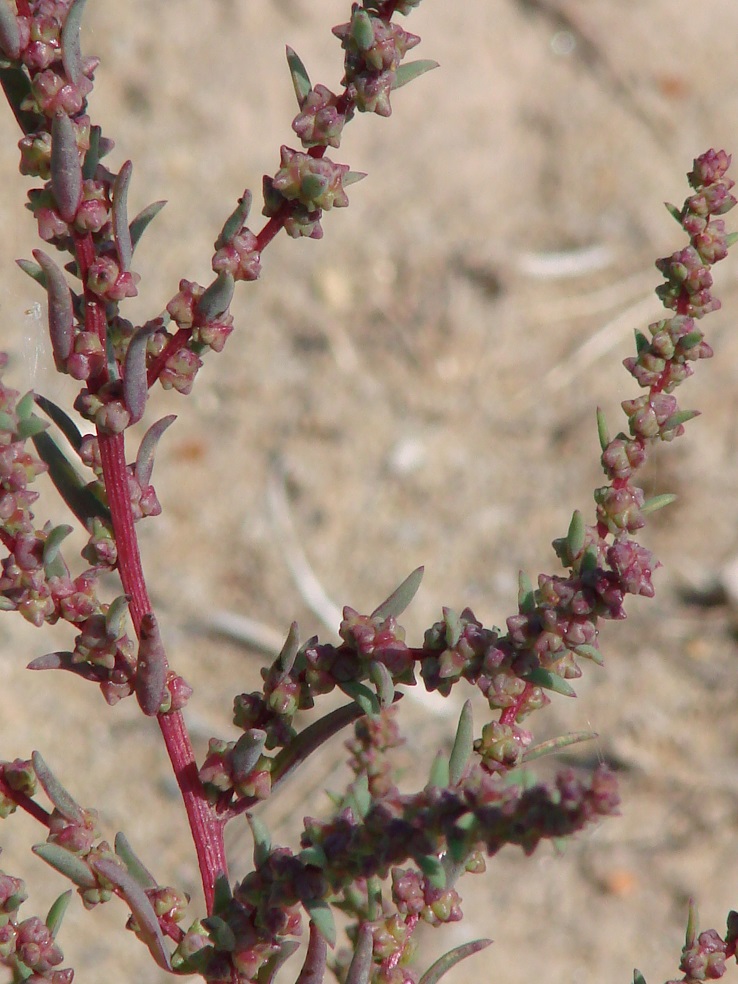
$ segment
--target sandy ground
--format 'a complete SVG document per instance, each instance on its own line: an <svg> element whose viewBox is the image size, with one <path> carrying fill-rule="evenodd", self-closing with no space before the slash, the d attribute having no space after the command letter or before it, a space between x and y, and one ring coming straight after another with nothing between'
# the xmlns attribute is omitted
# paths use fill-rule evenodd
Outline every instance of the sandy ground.
<svg viewBox="0 0 738 984"><path fill-rule="evenodd" d="M265 255L263 281L238 291L237 327L224 356L210 358L191 399L156 394L150 413L180 415L162 444L154 479L165 513L141 527L147 576L173 662L196 689L189 716L201 751L212 734L229 737L232 694L254 688L264 656L208 632L215 611L241 612L281 634L295 617L304 633L333 638L310 611L290 570L296 541L332 602L370 611L414 566L426 564L426 580L404 623L416 640L445 606L470 606L486 624L501 624L515 609L517 571L556 570L550 542L565 531L573 508L592 514L591 489L600 482L594 408L600 404L618 429L619 401L636 393L620 362L632 349L632 331L659 317L653 260L683 245L662 201L682 202L692 158L711 145L738 151L738 8L732 0L706 0L697 8L680 0L426 0L406 25L424 38L417 56L437 59L442 68L395 94L392 119L358 118L347 132L339 158L369 177L350 189L351 209L327 216L321 243L278 239ZM717 359L702 365L679 400L703 411L684 439L654 455L646 476L647 490L678 492L678 503L654 519L643 539L662 559L655 600L631 603L629 621L604 628L605 668L587 667L575 701L561 699L529 722L540 738L581 727L601 736L572 760L583 770L604 759L619 770L623 815L577 837L561 854L544 845L531 860L510 849L490 863L488 875L461 884L466 920L422 937L423 962L467 939L489 934L496 943L452 979L626 983L637 965L650 983L676 976L689 896L698 899L703 925L722 928L728 908L738 905L734 879L738 819L737 614L717 591L708 606L689 597L719 582L738 554L736 416L738 269L732 258L716 274L725 309L705 322ZM170 201L135 254L141 293L125 313L138 322L159 313L182 277L207 282L211 242L246 185L259 195L262 173L273 173L295 109L283 52L287 42L299 52L315 82L338 86L341 53L328 28L346 19L347 5L336 0L185 0L164 4L99 2L89 5L85 49L103 58L90 112L117 144L113 164L134 160L131 211L162 197ZM197 894L196 872L180 806L154 726L141 720L132 701L109 712L93 688L51 674L29 678L27 660L70 643L64 628L42 635L9 616L1 621L0 729L4 759L39 749L82 803L98 807L109 835L122 828L160 879ZM0 341L14 356L11 380L61 400L68 391L33 363L39 325L25 313L41 296L11 261L36 246L30 217L20 207L28 183L17 174L16 133L8 113L2 120ZM125 910L114 902L89 915L75 902L60 939L80 981L155 983L163 979L138 941L121 930ZM328 809L323 790L341 785L341 741L265 810L277 841L294 845L302 815ZM28 877L39 913L65 886L27 853L40 831L18 816L0 830L4 869ZM454 721L419 702L405 701L407 782L417 781L417 761L448 745ZM233 871L247 871L250 847L246 830L233 830ZM294 539L274 509L280 462Z"/></svg>

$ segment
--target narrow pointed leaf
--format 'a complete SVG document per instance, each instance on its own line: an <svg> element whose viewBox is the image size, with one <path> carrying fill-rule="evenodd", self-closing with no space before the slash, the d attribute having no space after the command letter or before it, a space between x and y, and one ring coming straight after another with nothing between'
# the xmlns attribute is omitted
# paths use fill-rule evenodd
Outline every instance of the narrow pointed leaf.
<svg viewBox="0 0 738 984"><path fill-rule="evenodd" d="M84 158L82 166L83 180L91 180L95 177L101 157L101 136L102 132L100 126L94 125L90 127L89 146Z"/></svg>
<svg viewBox="0 0 738 984"><path fill-rule="evenodd" d="M570 557L576 559L583 549L585 541L585 525L583 515L580 510L574 510L567 534L567 545Z"/></svg>
<svg viewBox="0 0 738 984"><path fill-rule="evenodd" d="M685 949L691 949L694 945L697 936L698 922L698 910L694 899L690 897L688 907L688 919L685 936Z"/></svg>
<svg viewBox="0 0 738 984"><path fill-rule="evenodd" d="M158 715L164 696L168 666L164 647L156 618L153 613L146 613L141 620L135 687L138 703L145 715L152 717Z"/></svg>
<svg viewBox="0 0 738 984"><path fill-rule="evenodd" d="M100 682L107 677L107 672L90 664L75 662L74 653L69 651L59 651L46 654L36 658L26 665L28 670L42 670L59 669L66 670L84 679L96 682Z"/></svg>
<svg viewBox="0 0 738 984"><path fill-rule="evenodd" d="M491 945L492 940L486 939L478 939L455 948L437 960L421 977L419 984L436 984L446 973L463 960Z"/></svg>
<svg viewBox="0 0 738 984"><path fill-rule="evenodd" d="M538 686L565 696L573 697L576 696L576 692L572 686L564 678L553 672L542 667L537 667L527 675L527 679Z"/></svg>
<svg viewBox="0 0 738 984"><path fill-rule="evenodd" d="M227 311L234 293L235 281L231 274L224 272L219 272L215 279L205 290L196 305L195 312L199 323L215 320Z"/></svg>
<svg viewBox="0 0 738 984"><path fill-rule="evenodd" d="M372 804L372 798L369 789L368 775L364 772L349 786L349 794L347 798L348 803L359 818L363 819L367 816Z"/></svg>
<svg viewBox="0 0 738 984"><path fill-rule="evenodd" d="M115 853L119 856L126 866L129 873L143 889L155 888L158 883L135 853L126 837L122 832L118 832L115 837L114 845Z"/></svg>
<svg viewBox="0 0 738 984"><path fill-rule="evenodd" d="M386 619L390 617L399 617L412 601L420 586L424 572L424 566L416 569L393 591L391 595L372 612L372 618L379 618Z"/></svg>
<svg viewBox="0 0 738 984"><path fill-rule="evenodd" d="M63 576L67 566L62 564L62 568L61 572L54 571L51 575L47 569L54 568L55 563L59 557L59 552L63 541L72 531L72 527L68 525L64 524L53 528L50 530L44 543L43 552L43 561L44 567L48 576Z"/></svg>
<svg viewBox="0 0 738 984"><path fill-rule="evenodd" d="M34 415L22 420L19 420L16 432L19 438L23 440L34 437L42 433L48 429L49 424Z"/></svg>
<svg viewBox="0 0 738 984"><path fill-rule="evenodd" d="M21 258L15 261L20 268L24 272L46 290L47 284L46 277L40 265L29 260Z"/></svg>
<svg viewBox="0 0 738 984"><path fill-rule="evenodd" d="M535 607L535 596L530 578L526 572L520 570L518 581L518 605L521 613L531 613Z"/></svg>
<svg viewBox="0 0 738 984"><path fill-rule="evenodd" d="M356 681L348 681L339 684L340 689L349 696L353 698L363 713L372 716L377 716L380 712L380 707L379 702L375 694L367 687L363 684Z"/></svg>
<svg viewBox="0 0 738 984"><path fill-rule="evenodd" d="M563 748L567 747L597 738L598 734L594 732L587 732L581 731L555 737L547 740L529 748L522 754L522 761L526 763L549 754L560 751Z"/></svg>
<svg viewBox="0 0 738 984"><path fill-rule="evenodd" d="M246 777L256 766L263 752L267 736L265 731L258 729L251 729L238 739L232 753L232 762L234 779L238 780Z"/></svg>
<svg viewBox="0 0 738 984"><path fill-rule="evenodd" d="M155 330L154 326L146 326L138 329L130 340L126 353L123 376L123 394L126 407L130 415L131 423L137 423L144 415L148 394L148 384L146 366L147 345L149 337Z"/></svg>
<svg viewBox="0 0 738 984"><path fill-rule="evenodd" d="M147 431L142 440L136 459L134 470L136 479L143 488L150 484L154 463L154 457L156 448L161 437L168 428L176 419L176 415L168 415L155 422Z"/></svg>
<svg viewBox="0 0 738 984"><path fill-rule="evenodd" d="M369 668L369 676L376 688L379 704L381 709L385 709L393 703L394 695L394 684L390 673L386 665L378 661L372 661Z"/></svg>
<svg viewBox="0 0 738 984"><path fill-rule="evenodd" d="M52 136L50 174L51 189L60 215L65 222L71 223L76 215L82 196L82 171L76 139L76 132L74 124L66 114L53 116L51 130Z"/></svg>
<svg viewBox="0 0 738 984"><path fill-rule="evenodd" d="M256 977L256 984L273 984L274 981L279 971L284 964L300 947L300 942L296 940L284 940L280 945L278 952L271 955L262 965L259 970Z"/></svg>
<svg viewBox="0 0 738 984"><path fill-rule="evenodd" d="M38 131L47 121L38 114L21 108L23 104L28 104L31 92L30 79L20 67L12 66L0 66L0 82L5 96L17 122L24 134L29 134Z"/></svg>
<svg viewBox="0 0 738 984"><path fill-rule="evenodd" d="M676 428L679 426L684 424L700 415L700 411L690 410L679 410L667 419L662 428L665 432Z"/></svg>
<svg viewBox="0 0 738 984"><path fill-rule="evenodd" d="M449 648L453 648L461 638L462 628L461 620L458 613L444 606L443 611L445 626L445 635L446 643Z"/></svg>
<svg viewBox="0 0 738 984"><path fill-rule="evenodd" d="M312 87L307 71L303 63L299 57L291 47L287 46L286 50L288 65L295 93L299 108L301 109Z"/></svg>
<svg viewBox="0 0 738 984"><path fill-rule="evenodd" d="M369 984L373 966L373 938L372 927L368 923L362 922L359 927L354 954L345 979L345 984Z"/></svg>
<svg viewBox="0 0 738 984"><path fill-rule="evenodd" d="M57 898L50 908L46 918L45 923L50 932L52 937L56 937L73 894L72 890L68 890Z"/></svg>
<svg viewBox="0 0 738 984"><path fill-rule="evenodd" d="M326 867L327 863L327 857L322 848L316 845L300 851L298 857L301 864L308 865L322 869Z"/></svg>
<svg viewBox="0 0 738 984"><path fill-rule="evenodd" d="M446 886L446 872L440 859L433 855L419 856L416 861L419 868L428 879L432 886L438 889L444 889Z"/></svg>
<svg viewBox="0 0 738 984"><path fill-rule="evenodd" d="M126 595L119 595L109 605L105 615L106 631L115 638L121 637L124 630L124 623L128 613L130 598Z"/></svg>
<svg viewBox="0 0 738 984"><path fill-rule="evenodd" d="M361 172L349 171L343 176L342 183L344 187L357 183L367 177L367 172Z"/></svg>
<svg viewBox="0 0 738 984"><path fill-rule="evenodd" d="M85 485L84 481L48 434L44 432L33 436L32 440L39 456L49 468L49 476L66 504L83 526L87 528L88 520L98 517L109 524L110 514L107 508Z"/></svg>
<svg viewBox="0 0 738 984"><path fill-rule="evenodd" d="M132 163L129 159L122 166L113 184L112 214L113 236L120 266L122 271L129 271L133 250L127 214L127 200L132 170Z"/></svg>
<svg viewBox="0 0 738 984"><path fill-rule="evenodd" d="M442 789L448 787L450 779L449 767L449 763L445 755L439 751L435 756L433 760L427 785L431 787Z"/></svg>
<svg viewBox="0 0 738 984"><path fill-rule="evenodd" d="M50 257L40 250L33 250L33 256L45 274L49 331L55 363L58 369L63 369L72 351L74 318L72 294L63 273Z"/></svg>
<svg viewBox="0 0 738 984"><path fill-rule="evenodd" d="M85 812L62 785L50 770L39 752L35 751L31 754L34 770L39 781L49 799L61 815L73 823L82 824L85 819Z"/></svg>
<svg viewBox="0 0 738 984"><path fill-rule="evenodd" d="M172 968L160 926L152 905L142 888L130 873L110 859L99 859L91 862L93 868L118 889L128 905L139 927L140 934L157 964L168 971Z"/></svg>
<svg viewBox="0 0 738 984"><path fill-rule="evenodd" d="M665 201L664 205L669 213L675 220L680 226L682 222L682 211L672 204Z"/></svg>
<svg viewBox="0 0 738 984"><path fill-rule="evenodd" d="M305 909L317 930L325 940L329 946L334 947L336 940L336 929L333 914L330 906L324 899L317 899L303 903Z"/></svg>
<svg viewBox="0 0 738 984"><path fill-rule="evenodd" d="M397 70L391 88L397 89L407 84L427 72L439 67L438 62L431 60L418 60L401 64Z"/></svg>
<svg viewBox="0 0 738 984"><path fill-rule="evenodd" d="M602 452L604 451L610 443L610 439L605 416L603 410L598 407L596 413L598 436Z"/></svg>
<svg viewBox="0 0 738 984"><path fill-rule="evenodd" d="M277 658L280 668L285 676L289 674L292 670L298 653L300 648L300 642L297 622L292 621L286 640Z"/></svg>
<svg viewBox="0 0 738 984"><path fill-rule="evenodd" d="M471 701L467 700L463 706L460 716L453 746L449 760L449 783L455 786L461 781L470 759L473 751L473 717Z"/></svg>
<svg viewBox="0 0 738 984"><path fill-rule="evenodd" d="M34 399L36 404L50 419L59 429L75 451L78 453L82 443L82 434L73 420L59 407L50 400L40 394L35 394Z"/></svg>
<svg viewBox="0 0 738 984"><path fill-rule="evenodd" d="M225 223L215 243L216 250L220 249L225 246L231 243L235 236L240 233L248 218L252 202L252 193L246 188L243 195L238 201L238 204Z"/></svg>
<svg viewBox="0 0 738 984"><path fill-rule="evenodd" d="M641 508L641 512L645 514L657 511L673 503L678 498L676 494L669 494L664 494L652 497L646 500Z"/></svg>
<svg viewBox="0 0 738 984"><path fill-rule="evenodd" d="M249 814L247 818L251 829L253 841L253 861L256 868L265 863L271 851L271 837L267 827L261 819L253 815Z"/></svg>
<svg viewBox="0 0 738 984"><path fill-rule="evenodd" d="M68 77L75 85L79 85L83 77L83 65L80 45L81 23L86 0L73 0L65 19L61 34L62 59L64 68Z"/></svg>
<svg viewBox="0 0 738 984"><path fill-rule="evenodd" d="M215 878L213 909L214 913L220 913L224 911L229 907L233 897L228 877L222 873Z"/></svg>
<svg viewBox="0 0 738 984"><path fill-rule="evenodd" d="M572 647L572 651L576 654L584 658L590 659L598 665L604 665L604 658L599 650L594 646L590 644L583 644L579 646Z"/></svg>
<svg viewBox="0 0 738 984"><path fill-rule="evenodd" d="M0 0L0 47L5 55L11 60L17 60L21 50L21 41L17 18L8 0Z"/></svg>
<svg viewBox="0 0 738 984"><path fill-rule="evenodd" d="M643 975L638 969L634 969L633 974L633 984L647 984Z"/></svg>
<svg viewBox="0 0 738 984"><path fill-rule="evenodd" d="M159 200L144 208L130 223L129 230L132 250L134 252L145 230L151 222L166 204L165 200Z"/></svg>
<svg viewBox="0 0 738 984"><path fill-rule="evenodd" d="M56 844L45 843L32 846L32 851L53 868L68 878L77 886L82 889L94 889L97 885L97 880L89 865L82 859L68 850Z"/></svg>

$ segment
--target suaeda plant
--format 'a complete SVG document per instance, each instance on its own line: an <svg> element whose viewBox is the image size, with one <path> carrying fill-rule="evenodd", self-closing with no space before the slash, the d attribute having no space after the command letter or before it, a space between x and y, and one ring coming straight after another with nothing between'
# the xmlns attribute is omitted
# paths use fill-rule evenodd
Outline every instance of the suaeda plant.
<svg viewBox="0 0 738 984"><path fill-rule="evenodd" d="M422 569L416 570L368 616L344 607L339 645L300 640L294 623L276 660L262 671L263 688L234 698L233 722L243 733L237 741L212 739L203 763L195 760L184 712L192 690L176 670L148 594L137 537L137 523L162 511L151 481L155 449L174 416L152 422L134 455L126 445L126 431L144 418L151 386L189 394L207 351L221 352L235 326L229 310L236 283L259 279L262 253L282 229L293 238L321 239L323 213L349 204L345 188L362 176L327 155L340 147L343 128L360 112L390 116L393 92L435 66L431 61L403 61L419 41L392 18L410 14L421 0L362 0L333 32L344 52L343 91L312 83L299 57L288 48L288 63L299 108L292 127L303 148L282 147L279 168L263 181L264 223L256 233L247 226L253 196L246 190L215 240L212 283L204 286L183 279L164 312L137 326L121 315L123 301L136 294L139 275L132 267L135 246L163 203L156 203L129 221L126 204L133 167L128 160L115 174L103 163L113 144L86 115L97 59L82 56L79 34L85 0L0 0L0 81L20 129L21 172L41 182L29 192L29 207L46 248L19 263L45 293L54 365L81 385L72 410L0 384L0 537L3 547L0 605L40 627L62 620L76 628L74 648L33 659L31 671L58 669L97 684L109 705L134 695L144 716L156 719L181 793L204 891L205 911L188 917L185 893L158 882L123 834L105 841L96 811L81 807L55 776L42 754L0 763L0 815L25 810L48 834L32 851L73 884L87 909L119 896L131 910L128 924L163 970L216 982L272 982L308 932L299 984L322 981L327 969L347 984L431 984L490 941L472 940L419 972L412 961L418 923L437 926L461 919L460 875L485 872L486 859L510 843L531 854L543 839L564 838L619 809L615 777L602 765L584 782L564 768L551 784L510 781L533 759L587 737L576 733L536 744L525 722L555 694L571 695L583 661L599 663L598 622L623 618L626 595L652 596L656 559L634 539L649 512L669 504L668 494L648 499L634 481L654 443L678 438L695 412L680 409L673 392L711 352L698 323L720 305L711 292L711 267L735 240L720 217L734 205L727 153L711 150L694 160L685 205L670 210L690 242L657 264L666 281L657 291L669 315L636 334L636 354L624 364L644 394L623 403L628 429L611 437L603 413L597 415L606 484L596 490L593 523L576 510L566 534L552 544L565 573L520 580L518 612L501 629L482 625L468 607L459 614L446 608L418 645L409 644L398 621L420 584ZM418 685L447 697L461 683L481 691L492 717L476 732L468 700L462 711L450 755L437 755L426 783L416 793L399 792L392 751L402 742L397 711L406 688ZM306 817L298 850L274 844L258 810L327 740L353 726L347 748L354 779L325 818ZM27 895L20 879L0 872L0 960L16 981L72 981L56 937L72 891L62 894L45 918L19 914ZM726 932L698 931L692 910L680 966L684 982L720 977L736 949L738 916L730 913ZM70 526L38 525L33 480L45 471L88 537L75 573L63 554ZM230 880L223 833L228 821L246 817L253 838L253 866L240 882ZM334 957L337 912L351 945L346 958ZM348 699L335 710L305 717L336 689ZM122 593L104 598L101 576L115 571Z"/></svg>

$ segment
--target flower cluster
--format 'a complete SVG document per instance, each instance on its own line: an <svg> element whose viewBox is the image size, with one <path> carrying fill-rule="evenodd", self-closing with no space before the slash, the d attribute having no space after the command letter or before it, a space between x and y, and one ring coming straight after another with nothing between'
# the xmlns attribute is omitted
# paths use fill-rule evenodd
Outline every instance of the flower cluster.
<svg viewBox="0 0 738 984"><path fill-rule="evenodd" d="M55 904L45 922L36 916L20 919L18 913L20 907L27 897L23 881L0 871L0 964L12 971L14 980L31 980L37 984L71 984L74 974L71 968L58 969L65 958L55 939L59 910L64 907L63 896Z"/></svg>

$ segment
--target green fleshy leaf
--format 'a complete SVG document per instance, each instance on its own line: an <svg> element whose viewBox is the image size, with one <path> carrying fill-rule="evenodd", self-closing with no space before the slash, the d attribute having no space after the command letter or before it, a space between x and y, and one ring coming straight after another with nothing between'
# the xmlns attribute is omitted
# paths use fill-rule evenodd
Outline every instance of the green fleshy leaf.
<svg viewBox="0 0 738 984"><path fill-rule="evenodd" d="M367 172L361 172L349 171L343 176L342 183L344 187L357 183L367 177Z"/></svg>
<svg viewBox="0 0 738 984"><path fill-rule="evenodd" d="M61 560L59 552L64 539L72 532L72 527L64 524L51 529L48 534L44 544L42 557L45 572L47 577L62 576L67 572L66 566Z"/></svg>
<svg viewBox="0 0 738 984"><path fill-rule="evenodd" d="M567 547L569 552L570 558L576 558L580 554L584 547L585 539L585 525L583 516L580 510L575 510L567 532Z"/></svg>
<svg viewBox="0 0 738 984"><path fill-rule="evenodd" d="M731 248L738 240L738 232L734 232L726 235L725 240L727 248Z"/></svg>
<svg viewBox="0 0 738 984"><path fill-rule="evenodd" d="M640 330L636 329L634 333L637 354L639 355L650 347L650 343L648 339Z"/></svg>
<svg viewBox="0 0 738 984"><path fill-rule="evenodd" d="M583 644L579 646L572 647L572 651L578 656L592 660L596 664L601 666L604 665L604 658L598 648L590 644Z"/></svg>
<svg viewBox="0 0 738 984"><path fill-rule="evenodd" d="M126 595L119 595L109 605L105 615L106 631L116 639L122 637L124 630L124 625L128 612L130 598Z"/></svg>
<svg viewBox="0 0 738 984"><path fill-rule="evenodd" d="M271 836L264 822L250 813L247 817L251 829L253 841L253 862L256 869L265 863L271 851Z"/></svg>
<svg viewBox="0 0 738 984"><path fill-rule="evenodd" d="M80 45L81 22L86 0L73 0L63 24L61 35L62 60L67 77L71 80L74 85L79 85L83 77L83 64Z"/></svg>
<svg viewBox="0 0 738 984"><path fill-rule="evenodd" d="M401 64L397 70L391 88L397 89L405 85L429 71L439 67L439 65L436 61L425 59Z"/></svg>
<svg viewBox="0 0 738 984"><path fill-rule="evenodd" d="M390 617L399 617L413 600L420 586L424 572L424 566L415 569L372 613L372 618L386 619Z"/></svg>
<svg viewBox="0 0 738 984"><path fill-rule="evenodd" d="M216 877L214 885L214 892L213 913L219 913L228 909L232 900L232 893L229 881L225 874L221 873Z"/></svg>
<svg viewBox="0 0 738 984"><path fill-rule="evenodd" d="M456 947L437 960L421 977L419 984L435 984L450 970L463 960L491 945L492 940L486 939L479 939Z"/></svg>
<svg viewBox="0 0 738 984"><path fill-rule="evenodd" d="M203 924L207 929L215 947L219 950L230 951L235 950L236 944L236 936L233 929L225 919L217 915L212 915L203 920Z"/></svg>
<svg viewBox="0 0 738 984"><path fill-rule="evenodd" d="M585 548L580 565L580 573L584 574L585 572L596 570L598 566L598 558L597 549L594 544L590 544Z"/></svg>
<svg viewBox="0 0 738 984"><path fill-rule="evenodd" d="M365 773L358 777L350 786L346 799L347 803L353 810L359 818L363 820L367 816L372 804L372 799L369 790L368 775Z"/></svg>
<svg viewBox="0 0 738 984"><path fill-rule="evenodd" d="M8 0L0 0L0 48L3 54L13 61L17 60L21 51L21 40L16 13Z"/></svg>
<svg viewBox="0 0 738 984"><path fill-rule="evenodd" d="M263 753L267 735L265 731L258 729L251 729L240 736L233 749L232 756L232 763L234 778L239 779L243 778L250 774L256 766Z"/></svg>
<svg viewBox="0 0 738 984"><path fill-rule="evenodd" d="M84 890L92 889L97 887L97 880L87 863L75 854L56 844L45 843L32 846L32 851L53 868L72 881L75 885Z"/></svg>
<svg viewBox="0 0 738 984"><path fill-rule="evenodd" d="M57 209L63 220L68 223L72 223L82 198L82 172L74 124L65 113L53 115L51 126L51 147L50 182Z"/></svg>
<svg viewBox="0 0 738 984"><path fill-rule="evenodd" d="M352 17L350 28L350 37L361 51L368 51L374 43L374 33L371 19L365 10L357 9Z"/></svg>
<svg viewBox="0 0 738 984"><path fill-rule="evenodd" d="M59 896L52 905L46 917L45 923L50 932L52 937L56 937L73 894L71 888Z"/></svg>
<svg viewBox="0 0 738 984"><path fill-rule="evenodd" d="M151 222L166 204L166 201L161 200L150 204L134 217L130 224L129 229L132 251L134 252L145 230Z"/></svg>
<svg viewBox="0 0 738 984"><path fill-rule="evenodd" d="M326 901L322 899L318 899L303 903L305 910L321 935L331 947L335 946L336 938L336 928L332 910Z"/></svg>
<svg viewBox="0 0 738 984"><path fill-rule="evenodd" d="M685 948L689 949L693 947L697 937L698 921L698 912L696 904L693 898L690 897L688 907L688 919L685 936Z"/></svg>
<svg viewBox="0 0 738 984"><path fill-rule="evenodd" d="M231 243L235 236L240 233L248 218L252 202L252 193L246 188L243 195L238 201L237 206L226 221L215 243L216 251Z"/></svg>
<svg viewBox="0 0 738 984"><path fill-rule="evenodd" d="M23 420L19 421L16 433L19 438L24 440L35 436L42 433L47 430L49 426L47 422L34 415Z"/></svg>
<svg viewBox="0 0 738 984"><path fill-rule="evenodd" d="M646 984L645 978L641 972L636 968L633 972L633 984Z"/></svg>
<svg viewBox="0 0 738 984"><path fill-rule="evenodd" d="M130 874L143 889L155 888L158 883L135 853L126 837L122 832L118 832L115 837L114 845L115 853L121 858Z"/></svg>
<svg viewBox="0 0 738 984"><path fill-rule="evenodd" d="M598 734L594 732L585 732L574 732L549 739L527 749L522 756L522 761L526 763L549 754L557 752L563 748L594 739L598 737Z"/></svg>
<svg viewBox="0 0 738 984"><path fill-rule="evenodd" d="M369 666L369 676L376 688L380 706L383 710L388 707L393 703L394 697L394 684L390 673L386 665L379 661L373 660Z"/></svg>
<svg viewBox="0 0 738 984"><path fill-rule="evenodd" d="M78 453L82 443L82 435L76 424L61 408L45 397L35 393L34 397L36 405L42 410L59 429L75 451Z"/></svg>
<svg viewBox="0 0 738 984"><path fill-rule="evenodd" d="M673 503L678 498L676 494L670 494L667 493L652 497L646 500L641 508L641 512L645 514L651 513L663 508Z"/></svg>
<svg viewBox="0 0 738 984"><path fill-rule="evenodd" d="M287 46L286 50L288 65L295 93L299 108L302 109L305 101L312 88L308 73L303 63L299 57L291 47Z"/></svg>
<svg viewBox="0 0 738 984"><path fill-rule="evenodd" d="M155 330L154 324L137 329L130 340L126 353L123 376L123 394L126 407L130 415L130 422L134 424L141 420L144 414L148 396L148 384L146 366L146 361L148 340Z"/></svg>
<svg viewBox="0 0 738 984"><path fill-rule="evenodd" d="M542 667L537 667L528 674L526 678L536 685L565 696L576 697L576 692L567 680L555 673Z"/></svg>
<svg viewBox="0 0 738 984"><path fill-rule="evenodd" d="M298 653L300 648L300 640L297 622L293 621L290 626L287 637L277 659L280 669L285 676L289 674L292 670Z"/></svg>
<svg viewBox="0 0 738 984"><path fill-rule="evenodd" d="M422 873L426 876L433 887L441 890L446 888L446 872L440 859L433 855L424 855L415 859L418 866Z"/></svg>
<svg viewBox="0 0 738 984"><path fill-rule="evenodd" d="M367 687L363 684L356 681L347 681L339 684L340 689L349 696L353 698L361 710L363 714L376 717L380 712L380 707L379 702L375 694Z"/></svg>
<svg viewBox="0 0 738 984"><path fill-rule="evenodd" d="M672 430L694 418L700 415L700 411L688 410L680 410L670 416L662 426L662 431L667 431Z"/></svg>
<svg viewBox="0 0 738 984"><path fill-rule="evenodd" d="M86 814L69 793L52 773L39 752L35 751L31 754L34 770L39 781L49 799L63 817L71 822L79 825L84 823Z"/></svg>
<svg viewBox="0 0 738 984"><path fill-rule="evenodd" d="M682 211L672 204L667 202L663 203L670 215L674 218L677 223L681 226L682 222Z"/></svg>
<svg viewBox="0 0 738 984"><path fill-rule="evenodd" d="M255 979L257 984L273 984L280 969L293 954L299 950L301 943L296 940L285 940L281 941L279 950L271 955L260 968Z"/></svg>
<svg viewBox="0 0 738 984"><path fill-rule="evenodd" d="M460 617L455 611L444 607L443 612L445 627L445 638L446 644L449 648L453 648L458 642L461 637L463 629Z"/></svg>
<svg viewBox="0 0 738 984"><path fill-rule="evenodd" d="M467 700L463 706L460 716L453 746L449 760L449 781L452 786L457 785L461 780L471 757L473 750L473 718L471 701Z"/></svg>
<svg viewBox="0 0 738 984"><path fill-rule="evenodd" d="M156 421L146 432L141 442L134 467L134 473L137 481L143 486L149 486L153 470L155 453L159 441L166 430L177 419L175 414L170 414Z"/></svg>
<svg viewBox="0 0 738 984"><path fill-rule="evenodd" d="M601 450L604 451L610 443L610 439L604 412L601 408L598 407L596 412L598 435Z"/></svg>
<svg viewBox="0 0 738 984"><path fill-rule="evenodd" d="M129 271L133 250L127 214L127 203L128 191L132 174L132 162L128 159L122 166L113 184L112 205L112 215L113 237L120 266L122 271Z"/></svg>
<svg viewBox="0 0 738 984"><path fill-rule="evenodd" d="M226 272L220 272L204 292L197 302L195 308L197 316L204 321L210 321L216 319L226 312L231 302L234 293L235 281L232 275Z"/></svg>
<svg viewBox="0 0 738 984"><path fill-rule="evenodd" d="M519 611L524 614L530 614L535 610L536 604L535 593L528 575L525 571L520 571L518 581L518 601Z"/></svg>
<svg viewBox="0 0 738 984"><path fill-rule="evenodd" d="M27 259L19 259L15 261L19 267L24 272L42 287L46 289L47 285L46 276L39 264Z"/></svg>
<svg viewBox="0 0 738 984"><path fill-rule="evenodd" d="M325 867L327 863L327 858L322 848L314 845L299 852L298 858L302 864L314 866L321 869Z"/></svg>
<svg viewBox="0 0 738 984"><path fill-rule="evenodd" d="M32 440L39 456L49 468L49 476L65 502L75 516L86 529L89 520L97 517L109 524L111 520L109 511L87 487L79 474L49 435L44 432L33 436Z"/></svg>
<svg viewBox="0 0 738 984"><path fill-rule="evenodd" d="M427 785L434 788L443 789L448 787L450 779L449 766L448 760L444 754L439 751L434 758L431 768Z"/></svg>
<svg viewBox="0 0 738 984"><path fill-rule="evenodd" d="M5 96L19 126L24 134L30 134L38 131L42 125L47 125L48 121L36 113L21 109L22 104L29 105L31 93L30 79L20 66L0 66L0 82Z"/></svg>
<svg viewBox="0 0 738 984"><path fill-rule="evenodd" d="M89 142L89 147L86 153L83 161L82 170L83 180L89 180L94 179L101 157L100 147L101 135L102 132L100 126L94 125L90 127Z"/></svg>
<svg viewBox="0 0 738 984"><path fill-rule="evenodd" d="M110 859L96 859L91 862L93 869L118 889L127 903L139 927L139 933L157 964L165 970L171 970L170 957L165 945L164 938L159 922L152 905L144 890L129 872Z"/></svg>

